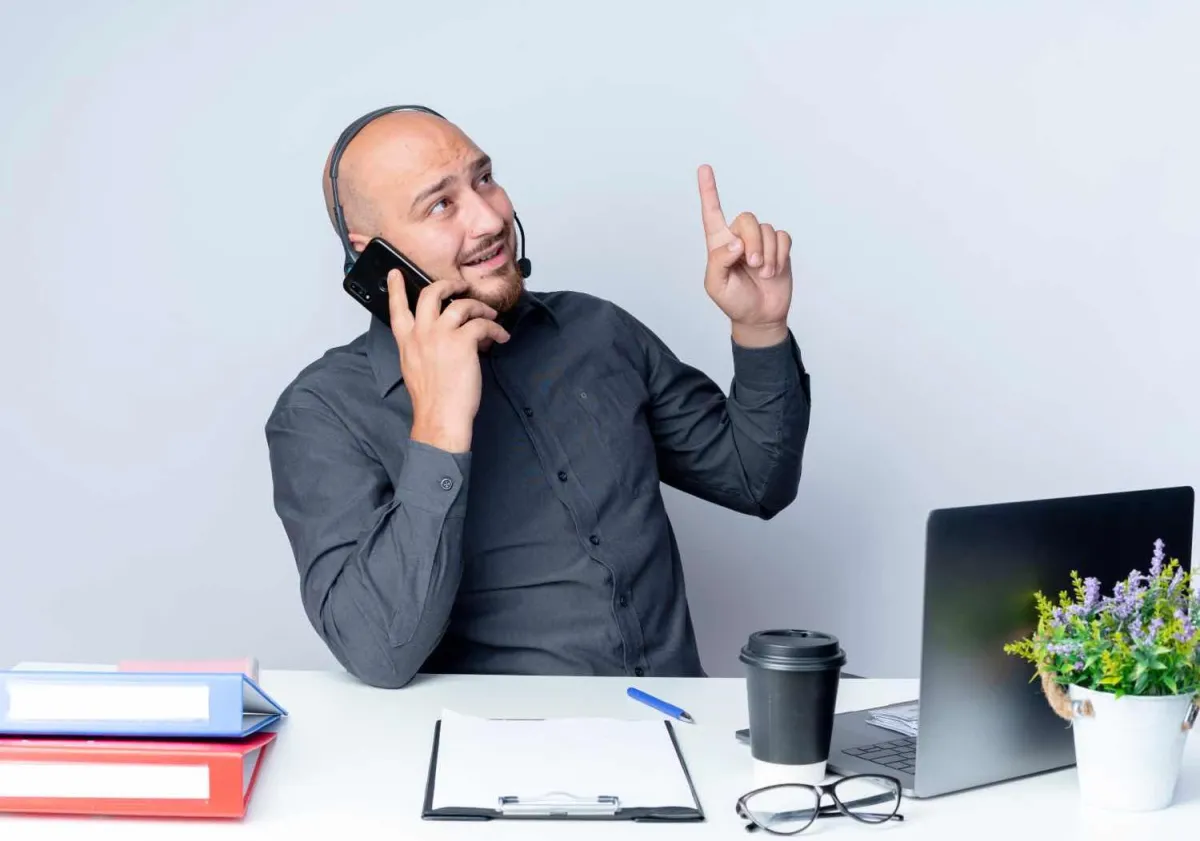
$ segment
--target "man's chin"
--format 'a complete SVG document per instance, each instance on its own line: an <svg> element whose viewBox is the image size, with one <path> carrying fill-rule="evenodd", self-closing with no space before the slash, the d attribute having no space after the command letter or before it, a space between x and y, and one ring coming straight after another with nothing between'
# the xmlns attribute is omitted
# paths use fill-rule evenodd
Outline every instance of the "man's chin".
<svg viewBox="0 0 1200 841"><path fill-rule="evenodd" d="M469 296L481 301L501 313L509 311L517 304L524 289L524 280L514 265L510 264L507 268L494 271L482 276L466 278L470 286Z"/></svg>

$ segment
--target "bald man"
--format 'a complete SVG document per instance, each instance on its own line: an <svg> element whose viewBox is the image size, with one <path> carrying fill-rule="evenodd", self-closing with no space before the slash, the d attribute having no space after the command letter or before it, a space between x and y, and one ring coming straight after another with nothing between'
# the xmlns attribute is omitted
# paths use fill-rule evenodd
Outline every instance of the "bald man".
<svg viewBox="0 0 1200 841"><path fill-rule="evenodd" d="M728 397L707 375L684 363L641 321L609 301L573 291L528 291L517 267L513 207L486 154L456 125L431 114L400 112L375 118L349 143L339 166L338 188L351 243L358 252L375 236L387 240L434 279L411 312L400 277L389 277L390 322L373 316L366 332L308 365L283 391L266 425L276 505L298 565L302 603L313 626L340 663L361 681L380 687L402 688L419 673L702 676L677 543L660 491L661 482L733 511L769 520L796 498L809 422L810 381L787 321L793 287L789 236L745 212L728 222L709 166L698 169L700 225L708 255L703 289L729 319L734 374ZM747 556L726 559L731 575L754 560ZM334 218L327 160L324 181L326 204Z"/></svg>

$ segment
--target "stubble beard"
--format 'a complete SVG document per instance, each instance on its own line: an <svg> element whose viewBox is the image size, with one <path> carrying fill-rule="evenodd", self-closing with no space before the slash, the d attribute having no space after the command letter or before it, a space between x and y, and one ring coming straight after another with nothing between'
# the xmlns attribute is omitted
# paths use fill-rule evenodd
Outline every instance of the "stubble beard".
<svg viewBox="0 0 1200 841"><path fill-rule="evenodd" d="M480 300L500 313L507 313L516 306L524 290L524 280L511 261L509 265L488 276L486 281L489 288L486 293L476 296ZM502 282L502 286L496 287L497 282Z"/></svg>
<svg viewBox="0 0 1200 841"><path fill-rule="evenodd" d="M507 260L505 264L470 282L471 289L468 294L473 298L479 300L502 314L511 311L519 301L525 288L525 280L517 268L515 251L516 237L510 234L505 243ZM487 289L479 289L478 285L485 285Z"/></svg>

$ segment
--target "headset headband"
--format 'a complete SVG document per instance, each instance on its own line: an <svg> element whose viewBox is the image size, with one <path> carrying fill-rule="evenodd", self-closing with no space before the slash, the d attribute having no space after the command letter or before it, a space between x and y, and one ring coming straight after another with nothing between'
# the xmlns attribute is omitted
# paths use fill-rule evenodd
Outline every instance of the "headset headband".
<svg viewBox="0 0 1200 841"><path fill-rule="evenodd" d="M344 272L348 274L358 256L349 239L348 228L340 200L338 188L338 172L342 155L349 144L364 127L378 117L389 113L405 111L426 113L444 120L445 116L430 108L419 105L400 105L381 108L363 115L344 129L334 147L329 166L335 226L345 252ZM525 240L523 227L514 210L514 218L521 238L520 258L517 263L522 276L527 278L531 272L531 263L525 256Z"/></svg>

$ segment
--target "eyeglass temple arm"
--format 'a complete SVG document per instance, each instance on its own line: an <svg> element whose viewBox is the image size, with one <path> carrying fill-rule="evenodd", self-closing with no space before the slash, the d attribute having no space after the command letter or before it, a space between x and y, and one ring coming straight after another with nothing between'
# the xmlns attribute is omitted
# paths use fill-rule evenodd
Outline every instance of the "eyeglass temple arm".
<svg viewBox="0 0 1200 841"><path fill-rule="evenodd" d="M857 806L868 806L888 802L897 798L892 794L880 794L872 796L860 798L849 801L843 801L843 805L849 808ZM823 805L820 809L826 809Z"/></svg>
<svg viewBox="0 0 1200 841"><path fill-rule="evenodd" d="M801 819L808 816L811 810L806 809L802 810L793 810L771 813L771 821ZM816 817L840 817L847 816L833 805L819 807ZM859 815L880 818L885 816L878 813L859 813ZM903 820L903 816L898 814L888 815L889 819ZM854 801L855 804L870 805L859 801Z"/></svg>
<svg viewBox="0 0 1200 841"><path fill-rule="evenodd" d="M897 813L885 815L879 813L857 812L858 817L865 817L900 821L904 821L904 815ZM823 810L818 812L816 817L820 818L827 817L847 817L847 814L837 811L825 811Z"/></svg>

